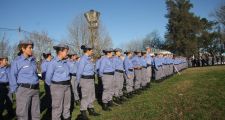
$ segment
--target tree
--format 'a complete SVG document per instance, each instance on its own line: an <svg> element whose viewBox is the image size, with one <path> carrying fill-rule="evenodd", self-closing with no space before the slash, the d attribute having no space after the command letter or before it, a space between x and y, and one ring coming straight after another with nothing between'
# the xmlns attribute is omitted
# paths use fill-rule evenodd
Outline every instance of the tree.
<svg viewBox="0 0 225 120"><path fill-rule="evenodd" d="M222 3L215 11L213 14L213 15L218 23L220 23L218 25L219 31L218 31L220 34L220 39L221 41L219 42L223 43L224 46L225 44L225 3Z"/></svg>
<svg viewBox="0 0 225 120"><path fill-rule="evenodd" d="M220 23L220 25L221 23L224 29L225 27L225 3L224 3L220 5L220 7L215 10L214 16L216 19L216 21Z"/></svg>
<svg viewBox="0 0 225 120"><path fill-rule="evenodd" d="M0 57L1 55L4 56L9 56L10 50L9 52L10 48L9 42L5 33L4 33L0 36L2 36L0 40Z"/></svg>
<svg viewBox="0 0 225 120"><path fill-rule="evenodd" d="M163 49L164 45L164 42L160 36L158 32L159 31L154 31L150 33L146 35L146 36L143 40L143 46L144 48L148 46L152 47L153 48L159 49Z"/></svg>
<svg viewBox="0 0 225 120"><path fill-rule="evenodd" d="M96 46L95 49L96 47L96 51L99 55L102 51L102 50L110 47L111 48L113 47L112 40L109 34L106 29L106 27L105 27L101 24L100 23L99 32L98 30L97 34L98 32L97 39L95 46Z"/></svg>
<svg viewBox="0 0 225 120"><path fill-rule="evenodd" d="M138 50L142 50L143 48L143 39L135 39L130 41L128 41L130 42L125 44L125 49L128 50L133 50L131 51Z"/></svg>
<svg viewBox="0 0 225 120"><path fill-rule="evenodd" d="M191 13L190 10L193 6L190 2L189 0L167 0L166 3L168 12L166 15L167 19L168 17L167 32L165 36L166 40L165 42L166 46L166 48L169 50L175 53L176 54L186 56L190 56L197 53L198 52L197 39L196 35L198 35L200 30L200 18Z"/></svg>
<svg viewBox="0 0 225 120"><path fill-rule="evenodd" d="M76 16L72 22L69 26L68 28L69 36L68 40L64 41L72 47L72 51L76 52L81 55L82 51L80 50L80 46L84 44L88 44L91 45L90 38L90 33L88 29L88 24L83 14ZM103 49L110 47L112 47L112 42L111 38L106 29L102 24L100 20L99 27L97 33L96 40L94 46L95 44L95 49L97 54L100 54Z"/></svg>
<svg viewBox="0 0 225 120"><path fill-rule="evenodd" d="M33 31L35 32L31 32L28 38L25 38L30 40L33 41L34 45L34 47L33 51L35 58L36 56L37 61L40 61L42 57L42 53L49 51L51 52L52 50L53 44L53 40L49 37L47 32L41 31L43 32L37 32Z"/></svg>
<svg viewBox="0 0 225 120"><path fill-rule="evenodd" d="M216 31L214 31L214 26L218 25L215 23L217 22L209 21L205 18L203 18L200 20L201 24L201 29L200 33L198 37L198 48L201 48L202 50L202 52L208 52L212 55L215 55L217 50L217 46L219 45L218 40L220 36L218 32Z"/></svg>
<svg viewBox="0 0 225 120"><path fill-rule="evenodd" d="M68 29L69 35L69 39L65 41L66 43L70 44L71 51L76 52L79 54L81 54L82 53L80 49L80 46L84 44L88 44L88 41L90 37L90 35L88 31L88 26L87 22L86 22L84 17L83 14L82 15L76 16L72 22L69 26Z"/></svg>

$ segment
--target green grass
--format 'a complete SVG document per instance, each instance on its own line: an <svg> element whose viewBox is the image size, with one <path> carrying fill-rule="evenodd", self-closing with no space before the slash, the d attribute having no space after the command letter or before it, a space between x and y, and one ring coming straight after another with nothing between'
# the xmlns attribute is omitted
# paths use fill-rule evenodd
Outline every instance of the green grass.
<svg viewBox="0 0 225 120"><path fill-rule="evenodd" d="M91 119L96 120L134 120L165 119L165 120L172 119L218 119L220 120L225 119L225 66L216 66L214 67L194 68L190 68L182 72L181 75L176 75L166 80L161 83L153 83L152 88L146 91L143 91L141 95L136 96L121 106L113 107L113 110L110 112L103 112L98 104L96 104L96 110L102 114L100 117L90 117ZM73 117L77 116L79 112L79 108L76 108L73 113Z"/></svg>
<svg viewBox="0 0 225 120"><path fill-rule="evenodd" d="M162 119L166 120L181 119L192 119L196 120L201 119L212 119L225 120L225 66L212 66L214 67L191 68L184 70L180 75L176 75L160 83L152 83L152 87L145 91L143 91L141 95L137 95L120 106L113 107L111 112L103 112L99 104L95 101L95 108L97 112L101 113L101 116L97 117L90 117L90 119L95 120L148 120L152 119L155 120ZM72 114L73 120L76 118L79 113L79 106L75 106ZM41 98L44 96L43 91L44 91L43 84L40 89L41 93L40 92ZM43 115L46 111L42 112L42 116Z"/></svg>

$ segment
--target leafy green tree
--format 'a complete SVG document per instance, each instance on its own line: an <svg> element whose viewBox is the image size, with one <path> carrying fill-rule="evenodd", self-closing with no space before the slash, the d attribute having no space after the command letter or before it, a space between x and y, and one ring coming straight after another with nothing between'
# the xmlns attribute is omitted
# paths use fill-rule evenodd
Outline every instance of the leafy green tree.
<svg viewBox="0 0 225 120"><path fill-rule="evenodd" d="M166 18L168 18L167 31L166 36L165 34L166 42L165 40L166 48L169 50L175 53L176 54L186 56L190 56L198 53L197 35L199 34L201 27L200 28L201 23L200 21L200 17L195 16L194 13L190 12L190 10L193 6L193 4L191 4L189 0L167 0L166 2L168 13L166 14Z"/></svg>

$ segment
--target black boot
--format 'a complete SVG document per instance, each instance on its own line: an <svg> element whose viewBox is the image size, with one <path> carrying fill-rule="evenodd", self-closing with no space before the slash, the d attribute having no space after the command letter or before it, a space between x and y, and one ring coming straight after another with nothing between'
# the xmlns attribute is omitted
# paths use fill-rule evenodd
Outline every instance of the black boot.
<svg viewBox="0 0 225 120"><path fill-rule="evenodd" d="M123 97L125 96L120 96L119 100L122 102L125 102L127 100Z"/></svg>
<svg viewBox="0 0 225 120"><path fill-rule="evenodd" d="M121 102L119 97L116 97L115 99L115 103L120 104L122 104L122 102Z"/></svg>
<svg viewBox="0 0 225 120"><path fill-rule="evenodd" d="M88 108L89 115L94 116L99 116L100 114L95 111L94 108Z"/></svg>
<svg viewBox="0 0 225 120"><path fill-rule="evenodd" d="M108 106L111 107L116 106L113 102L112 100L108 102Z"/></svg>
<svg viewBox="0 0 225 120"><path fill-rule="evenodd" d="M105 111L111 111L111 110L108 105L107 103L103 103L102 109Z"/></svg>
<svg viewBox="0 0 225 120"><path fill-rule="evenodd" d="M141 94L141 90L139 88L137 91L136 89L136 94L139 95Z"/></svg>
<svg viewBox="0 0 225 120"><path fill-rule="evenodd" d="M81 113L78 119L76 120L89 120L89 118L87 116L86 111L81 111Z"/></svg>
<svg viewBox="0 0 225 120"><path fill-rule="evenodd" d="M133 93L127 93L127 98L132 98L133 97Z"/></svg>
<svg viewBox="0 0 225 120"><path fill-rule="evenodd" d="M147 86L145 87L150 88L150 83L147 83Z"/></svg>
<svg viewBox="0 0 225 120"><path fill-rule="evenodd" d="M80 105L80 100L75 100L75 105Z"/></svg>

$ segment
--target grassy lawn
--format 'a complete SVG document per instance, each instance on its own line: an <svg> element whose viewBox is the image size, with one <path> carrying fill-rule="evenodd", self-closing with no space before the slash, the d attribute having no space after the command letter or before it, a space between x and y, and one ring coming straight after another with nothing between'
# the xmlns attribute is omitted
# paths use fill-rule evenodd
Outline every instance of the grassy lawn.
<svg viewBox="0 0 225 120"><path fill-rule="evenodd" d="M100 106L96 101L95 106L96 111L101 113L102 115L98 117L89 117L93 120L139 120L162 119L166 120L171 119L214 119L225 120L225 66L213 66L215 67L190 68L181 72L181 75L176 75L160 83L152 83L152 87L145 91L143 91L141 95L137 95L123 104L119 106L113 107L112 112L103 112ZM72 114L73 120L76 118L79 113L79 106L75 106L75 108ZM44 89L42 84L40 92L41 98L44 96ZM43 116L46 112L45 110L42 113Z"/></svg>
<svg viewBox="0 0 225 120"><path fill-rule="evenodd" d="M181 75L176 75L166 80L161 83L153 83L152 88L146 91L142 92L142 94L134 97L121 106L114 107L111 112L103 112L100 107L100 106L96 104L97 111L99 111L102 115L99 117L91 117L91 119L96 120L108 120L138 120L161 119L166 119L164 120L173 119L218 119L220 120L225 119L225 66L214 66L216 67L193 68L188 69L182 72ZM79 112L79 108L76 108L73 113L73 117L76 117Z"/></svg>

